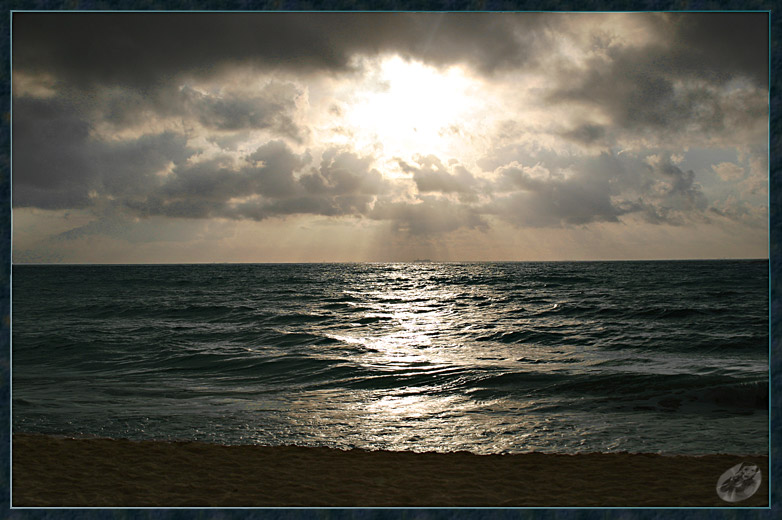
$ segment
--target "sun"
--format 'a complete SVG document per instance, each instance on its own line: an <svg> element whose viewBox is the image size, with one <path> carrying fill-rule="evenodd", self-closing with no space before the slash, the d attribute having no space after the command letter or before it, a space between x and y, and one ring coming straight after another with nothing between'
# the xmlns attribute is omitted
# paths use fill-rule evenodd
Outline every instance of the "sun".
<svg viewBox="0 0 782 520"><path fill-rule="evenodd" d="M480 106L479 86L476 80L469 77L463 68L456 66L440 69L422 63L393 56L381 60L373 66L367 78L355 88L345 104L344 123L351 131L353 144L356 148L381 145L384 156L409 158L417 154L451 155L464 148L462 142L471 122L471 116Z"/></svg>

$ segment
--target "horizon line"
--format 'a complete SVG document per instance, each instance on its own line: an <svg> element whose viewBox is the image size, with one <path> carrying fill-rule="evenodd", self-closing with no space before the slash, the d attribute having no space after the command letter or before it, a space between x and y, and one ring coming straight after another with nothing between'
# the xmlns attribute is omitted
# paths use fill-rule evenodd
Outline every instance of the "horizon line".
<svg viewBox="0 0 782 520"><path fill-rule="evenodd" d="M394 260L320 261L278 261L242 262L220 261L188 262L134 262L128 263L114 262L11 262L11 266L17 265L36 266L136 266L185 265L270 265L291 264L295 265L310 264L443 264L478 263L587 263L610 262L676 262L699 261L769 261L770 257L721 257L719 258L675 258L653 259L588 259L574 260L570 259L552 260L433 260L427 259L405 260Z"/></svg>

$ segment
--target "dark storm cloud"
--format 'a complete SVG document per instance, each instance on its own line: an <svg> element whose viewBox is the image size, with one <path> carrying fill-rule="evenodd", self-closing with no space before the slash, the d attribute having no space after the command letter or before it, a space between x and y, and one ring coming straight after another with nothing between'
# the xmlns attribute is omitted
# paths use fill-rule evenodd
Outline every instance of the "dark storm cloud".
<svg viewBox="0 0 782 520"><path fill-rule="evenodd" d="M210 133L209 139L217 143L225 143L227 149L232 141L254 130L266 130L275 135L301 143L308 129L298 126L294 120L297 98L303 94L294 84L273 81L249 94L240 94L236 92L203 92L186 85L167 85L144 93L124 87L115 87L83 91L66 88L57 97L82 100L82 110L84 117L90 117L97 121L107 122L117 129L139 126L151 121L177 119L184 125L191 127L199 126ZM15 94L17 98L25 97L23 92Z"/></svg>
<svg viewBox="0 0 782 520"><path fill-rule="evenodd" d="M397 161L402 170L412 175L419 193L449 193L472 194L476 184L476 178L465 168L458 164L449 169L441 160L433 155L427 156L417 156L416 161L418 166L411 165L401 159Z"/></svg>
<svg viewBox="0 0 782 520"><path fill-rule="evenodd" d="M420 202L401 202L379 201L369 215L372 219L390 221L396 231L417 235L426 235L450 232L460 228L488 230L488 224L477 210L472 207L442 199L424 196Z"/></svg>
<svg viewBox="0 0 782 520"><path fill-rule="evenodd" d="M219 157L194 164L186 164L176 167L160 186L150 191L143 200L128 201L128 207L147 216L160 215L199 218L234 215L228 208L230 199L259 195L269 199L292 197L297 195L299 188L293 174L310 161L309 157L295 154L281 141L272 141L261 146L245 158L244 164L238 166L230 156Z"/></svg>
<svg viewBox="0 0 782 520"><path fill-rule="evenodd" d="M258 187L252 190L251 193L258 193L270 197L283 197L293 195L297 189L293 174L310 162L311 158L308 154L300 155L295 154L281 141L273 141L260 146L247 158L253 166L244 170L245 174L259 183Z"/></svg>
<svg viewBox="0 0 782 520"><path fill-rule="evenodd" d="M652 223L682 224L684 220L683 215L701 214L708 208L708 202L699 184L695 183L695 175L692 170L684 171L672 163L669 156L656 157L649 163L642 194L635 205L635 209L642 211L643 216Z"/></svg>
<svg viewBox="0 0 782 520"><path fill-rule="evenodd" d="M104 84L133 86L142 89L161 85L184 75L210 76L218 74L233 65L250 65L264 68L303 71L346 71L353 55L395 51L437 64L467 62L484 71L520 66L532 60L545 39L542 28L555 22L555 18L538 14L478 13L83 13L15 13L13 17L14 66L16 71L44 72L78 85Z"/></svg>
<svg viewBox="0 0 782 520"><path fill-rule="evenodd" d="M567 138L581 144L588 145L600 142L605 137L606 129L604 125L588 124L583 124L573 129L565 132L562 135Z"/></svg>
<svg viewBox="0 0 782 520"><path fill-rule="evenodd" d="M371 167L373 160L372 156L363 156L338 148L330 148L323 153L319 167L301 175L294 182L292 192L257 202L249 202L237 205L227 210L225 215L234 218L249 218L257 220L275 216L295 214L310 214L326 216L363 216L369 213L377 195L385 193L389 187L387 182L379 172Z"/></svg>
<svg viewBox="0 0 782 520"><path fill-rule="evenodd" d="M276 112L277 107L262 99L250 99L234 96L217 98L200 93L189 88L185 88L182 93L187 99L187 103L195 105L193 110L199 121L203 126L221 130L237 130L249 128L263 128L270 125L270 116Z"/></svg>
<svg viewBox="0 0 782 520"><path fill-rule="evenodd" d="M226 209L223 216L238 219L245 219L262 220L267 218L298 214L305 214L336 217L341 216L364 216L370 212L372 203L376 200L373 196L367 195L356 194L352 195L320 196L307 195L256 203L250 202L237 205Z"/></svg>
<svg viewBox="0 0 782 520"><path fill-rule="evenodd" d="M183 136L168 132L145 135L139 138L121 141L100 141L91 138L91 125L80 116L81 108L73 103L55 98L43 100L22 98L14 100L14 149L13 160L14 182L13 204L20 207L32 206L48 209L81 208L91 205L90 192L96 192L114 197L129 197L143 193L158 182L155 173L172 163L184 162L190 154Z"/></svg>
<svg viewBox="0 0 782 520"><path fill-rule="evenodd" d="M545 52L550 46L551 33L547 31L558 25L558 18L539 13L459 13L433 14L423 15L408 15L398 22L412 26L413 36L392 42L396 49L432 63L447 64L458 62L468 63L481 72L489 74L495 71L537 65L537 52Z"/></svg>
<svg viewBox="0 0 782 520"><path fill-rule="evenodd" d="M54 73L76 84L85 85L96 83L149 87L167 82L183 73L208 75L220 73L226 65L247 63L283 67L310 68L340 68L345 66L347 57L329 45L327 31L310 31L312 20L301 16L280 14L263 15L220 13L15 13L13 19L15 69Z"/></svg>
<svg viewBox="0 0 782 520"><path fill-rule="evenodd" d="M186 165L173 171L171 179L164 183L154 194L163 197L168 200L208 200L221 202L230 198L261 191L261 183L266 180L259 176L253 176L250 169L234 170L228 158L215 158L217 159L203 161L193 165ZM277 180L272 176L272 182Z"/></svg>
<svg viewBox="0 0 782 520"><path fill-rule="evenodd" d="M667 13L664 18L673 26L672 50L669 57L653 56L664 61L657 66L673 68L676 75L692 75L713 81L728 81L738 76L748 77L761 87L768 86L768 43L769 19L767 13L716 13L700 14L690 13L677 14Z"/></svg>
<svg viewBox="0 0 782 520"><path fill-rule="evenodd" d="M672 162L669 155L650 156L644 159L604 153L597 157L580 159L548 153L541 155L534 166L524 166L516 162L498 169L499 178L494 187L494 199L480 208L481 213L492 214L519 226L544 227L561 227L599 222L618 222L622 216L634 214L651 223L680 225L692 218L705 219L708 202L692 170L684 171Z"/></svg>
<svg viewBox="0 0 782 520"><path fill-rule="evenodd" d="M183 108L181 115L192 115L204 128L221 131L231 131L272 128L280 135L286 135L300 142L300 130L294 122L291 115L295 108L295 98L302 93L293 85L287 84L271 83L257 94L250 96L242 96L235 94L214 95L200 92L186 86L181 89Z"/></svg>
<svg viewBox="0 0 782 520"><path fill-rule="evenodd" d="M593 168L566 172L552 172L539 164L532 167L512 166L500 169L501 178L500 182L502 193L511 192L507 195L501 194L491 204L488 209L519 225L542 227L555 227L565 225L579 225L600 221L616 222L623 211L613 205L611 198L610 172L618 166L611 163L611 159L604 155Z"/></svg>
<svg viewBox="0 0 782 520"><path fill-rule="evenodd" d="M559 84L546 96L550 102L575 102L593 106L611 117L613 125L627 129L677 132L685 127L687 131L708 132L723 130L731 108L720 96L718 90L732 80L750 81L759 91L751 95L763 99L768 79L768 16L761 13L724 13L694 14L642 14L657 33L658 41L644 46L620 46L609 40L594 40L600 56L589 60L586 67L561 72ZM577 131L569 136L581 140L590 140L590 132Z"/></svg>
<svg viewBox="0 0 782 520"><path fill-rule="evenodd" d="M723 129L725 115L720 99L714 91L703 86L675 89L674 84L678 78L668 76L668 71L655 71L639 65L634 57L623 57L606 68L594 67L579 81L568 80L567 85L549 95L549 100L554 102L573 101L596 107L611 118L613 126L636 131L650 130L656 132L668 129L678 132L682 127L696 125L700 131L718 131ZM598 137L599 127L588 124L565 136L586 142Z"/></svg>
<svg viewBox="0 0 782 520"><path fill-rule="evenodd" d="M145 198L125 201L125 206L138 214L145 216L160 215L193 218L209 218L214 217L261 220L272 217L296 214L308 214L328 216L367 215L377 196L388 189L388 185L379 172L371 168L372 159L339 149L329 149L324 154L319 168L309 168L308 172L296 176L312 162L308 154L296 155L282 141L273 141L263 145L243 159L245 163L238 165L228 156L176 167L162 184L149 192Z"/></svg>
<svg viewBox="0 0 782 520"><path fill-rule="evenodd" d="M57 98L42 99L23 97L14 100L14 206L50 209L93 208L97 211L123 211L142 216L254 218L259 219L296 213L327 215L360 215L368 213L376 195L386 191L389 187L380 173L371 167L374 158L335 148L323 152L320 166L298 176L313 159L307 154L296 154L282 140L269 141L241 158L226 155L191 163L186 160L196 152L188 148L186 136L170 132L143 135L137 138L107 141L94 138L92 126L83 115L84 107L75 102ZM103 226L92 231L107 231Z"/></svg>
<svg viewBox="0 0 782 520"><path fill-rule="evenodd" d="M301 184L309 192L315 194L356 195L370 195L383 193L386 189L386 182L381 174L375 169L371 168L372 156L362 157L354 153L336 148L330 148L324 152L319 169L315 170L301 177Z"/></svg>
<svg viewBox="0 0 782 520"><path fill-rule="evenodd" d="M395 230L412 234L427 234L447 232L463 227L486 230L486 224L476 210L468 205L424 196L420 202L394 202L391 186L376 169L372 168L373 158L338 148L332 148L325 151L317 168L308 166L311 157L295 155L284 143L277 141L268 143L246 157L245 165L238 166L225 157L190 165L181 165L174 169L166 181L143 199L126 200L125 206L137 214L145 216L161 215L170 217L247 219L258 220L297 214L329 216L351 216L390 221ZM421 158L425 164L442 164L436 157Z"/></svg>
<svg viewBox="0 0 782 520"><path fill-rule="evenodd" d="M73 104L55 100L22 99L14 101L13 135L14 139L13 167L14 175L13 205L52 208L82 207L88 203L88 191L97 185L94 172L82 149L89 138L90 125L78 116L77 109Z"/></svg>

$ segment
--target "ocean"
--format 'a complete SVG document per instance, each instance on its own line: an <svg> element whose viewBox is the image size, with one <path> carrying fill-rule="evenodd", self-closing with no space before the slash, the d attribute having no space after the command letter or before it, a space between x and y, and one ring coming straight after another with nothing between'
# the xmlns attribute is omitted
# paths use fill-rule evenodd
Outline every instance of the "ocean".
<svg viewBox="0 0 782 520"><path fill-rule="evenodd" d="M298 445L412 451L469 451L477 454L540 452L556 453L611 452L768 454L769 349L768 260L607 262L108 265L14 265L12 273L12 431L81 437L203 441L221 444Z"/></svg>

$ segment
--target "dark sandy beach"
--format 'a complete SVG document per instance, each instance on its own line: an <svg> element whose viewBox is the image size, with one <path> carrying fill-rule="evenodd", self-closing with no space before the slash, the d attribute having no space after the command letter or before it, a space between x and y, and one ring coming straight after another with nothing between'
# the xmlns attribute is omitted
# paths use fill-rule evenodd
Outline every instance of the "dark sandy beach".
<svg viewBox="0 0 782 520"><path fill-rule="evenodd" d="M530 454L481 456L463 452L449 454L369 451L295 447L223 446L194 442L168 442L95 439L67 439L40 435L16 434L13 438L12 506L85 506L130 507L134 506L253 507L400 507L628 506L676 506L739 507L768 505L768 457L762 456L716 455L694 456L666 456L647 454L584 454L574 455ZM714 489L722 472L743 461L759 464L764 481L755 496L734 505L721 500Z"/></svg>

